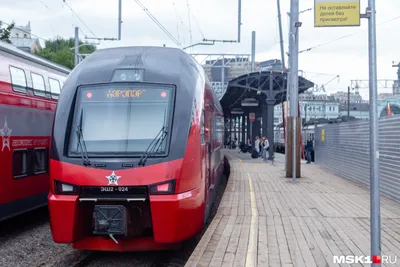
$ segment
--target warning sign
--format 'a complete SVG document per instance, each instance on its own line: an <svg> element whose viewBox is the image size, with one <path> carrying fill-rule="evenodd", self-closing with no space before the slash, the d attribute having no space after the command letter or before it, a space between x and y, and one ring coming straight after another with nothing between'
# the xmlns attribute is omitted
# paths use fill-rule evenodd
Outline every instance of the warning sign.
<svg viewBox="0 0 400 267"><path fill-rule="evenodd" d="M360 0L314 0L314 16L315 14L314 23L315 27L329 27L352 26L360 26Z"/></svg>
<svg viewBox="0 0 400 267"><path fill-rule="evenodd" d="M255 113L249 113L249 118L250 122L254 122L255 120Z"/></svg>

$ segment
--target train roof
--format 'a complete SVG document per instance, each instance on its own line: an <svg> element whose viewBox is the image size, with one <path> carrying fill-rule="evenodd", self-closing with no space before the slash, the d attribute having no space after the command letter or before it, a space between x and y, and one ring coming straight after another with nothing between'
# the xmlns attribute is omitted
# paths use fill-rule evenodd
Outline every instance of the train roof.
<svg viewBox="0 0 400 267"><path fill-rule="evenodd" d="M99 49L91 54L72 71L67 80L66 84L73 84L72 88L77 85L104 83L111 83L116 69L144 69L144 73L143 82L176 84L175 85L187 92L187 96L192 95L193 87L199 77L203 79L206 84L210 82L202 66L190 55L178 48L147 46L130 46L128 47L122 47ZM222 107L215 93L210 86L210 92L214 101L214 106L222 113Z"/></svg>
<svg viewBox="0 0 400 267"><path fill-rule="evenodd" d="M161 69L165 80L179 80L182 72L187 71L190 65L200 73L202 68L190 55L177 48L146 46L133 46L129 47L123 47L100 49L94 52L90 55L74 69L73 74L78 73L78 83L109 82L111 79L115 69L140 68L144 68L146 73L146 78L150 74L155 71L159 72Z"/></svg>
<svg viewBox="0 0 400 267"><path fill-rule="evenodd" d="M16 56L27 60L44 66L55 70L59 71L68 75L71 71L71 70L61 65L55 63L51 61L45 59L41 57L21 50L14 46L3 41L0 41L0 51L2 51Z"/></svg>

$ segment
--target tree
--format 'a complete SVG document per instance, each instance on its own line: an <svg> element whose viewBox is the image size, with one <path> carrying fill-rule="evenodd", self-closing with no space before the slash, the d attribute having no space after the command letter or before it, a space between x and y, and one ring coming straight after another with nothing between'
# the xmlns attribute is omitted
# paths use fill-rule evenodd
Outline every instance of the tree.
<svg viewBox="0 0 400 267"><path fill-rule="evenodd" d="M46 41L44 46L46 47L35 53L38 55L49 60L64 66L73 70L74 66L74 44L75 46L74 38L65 39L61 38L55 38L57 39ZM88 42L82 43L84 42L79 41L79 45L83 45L79 47L79 54L90 54L96 51L96 47L87 43Z"/></svg>
<svg viewBox="0 0 400 267"><path fill-rule="evenodd" d="M2 23L3 24L0 20L0 40L4 41L8 43L11 43L10 39L11 31L14 28L15 24L14 22L13 22L5 28L2 27Z"/></svg>

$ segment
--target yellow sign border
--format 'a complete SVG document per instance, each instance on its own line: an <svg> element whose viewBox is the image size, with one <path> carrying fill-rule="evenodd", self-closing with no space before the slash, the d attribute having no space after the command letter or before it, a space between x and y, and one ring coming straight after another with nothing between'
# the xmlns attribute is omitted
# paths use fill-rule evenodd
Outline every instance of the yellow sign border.
<svg viewBox="0 0 400 267"><path fill-rule="evenodd" d="M355 0L349 1L343 0L343 2L338 2L336 3L340 4L347 2L357 2L359 16L358 17L358 22L353 24L339 24L342 22L339 22L334 25L322 25L317 23L317 12L319 12L318 7L317 9L317 4L321 4L322 3L321 2L316 2L319 0L314 0L314 27L320 28L327 27L349 27L360 26L361 24L361 17L360 0ZM332 4L336 2L322 2L323 3L330 4Z"/></svg>

